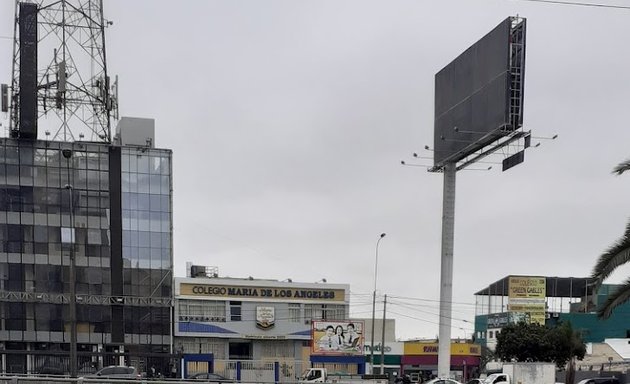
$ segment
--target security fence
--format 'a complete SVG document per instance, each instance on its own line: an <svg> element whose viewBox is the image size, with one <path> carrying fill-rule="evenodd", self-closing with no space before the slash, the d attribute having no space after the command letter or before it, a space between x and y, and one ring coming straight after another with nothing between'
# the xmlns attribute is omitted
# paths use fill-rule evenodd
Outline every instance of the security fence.
<svg viewBox="0 0 630 384"><path fill-rule="evenodd" d="M181 355L162 353L125 353L101 352L82 352L77 353L78 362L77 367L79 376L91 374L106 366L115 365L122 365L133 366L140 372L148 373L151 377L150 372L154 371L156 376L173 378L181 377L180 368ZM11 375L48 375L67 376L70 370L69 358L67 352L21 351L6 351L11 353L0 354L0 358L5 360L5 371L0 374Z"/></svg>
<svg viewBox="0 0 630 384"><path fill-rule="evenodd" d="M211 362L205 361L185 361L181 355L157 354L133 355L124 355L100 353L86 353L79 355L78 376L81 377L93 374L105 366L114 365L126 365L135 367L142 375L144 380L155 384L160 380L168 380L171 384L173 379L180 379L184 373L190 376L196 373L214 372L234 382L249 383L293 383L297 382L303 371L310 367L310 361L284 359L250 360L215 360ZM39 354L32 356L24 356L19 365L15 366L7 365L7 371L0 374L0 384L11 383L25 384L50 382L69 383L77 381L68 378L69 366L68 357L60 354ZM102 378L99 383L106 382ZM115 382L121 384L120 380ZM88 383L87 379L83 382Z"/></svg>
<svg viewBox="0 0 630 384"><path fill-rule="evenodd" d="M221 375L232 380L244 382L262 382L287 383L297 381L302 372L310 366L310 362L306 361L285 359L273 360L268 359L266 360L242 360L238 361L230 360L214 360L213 372ZM189 375L197 370L189 365L188 370Z"/></svg>

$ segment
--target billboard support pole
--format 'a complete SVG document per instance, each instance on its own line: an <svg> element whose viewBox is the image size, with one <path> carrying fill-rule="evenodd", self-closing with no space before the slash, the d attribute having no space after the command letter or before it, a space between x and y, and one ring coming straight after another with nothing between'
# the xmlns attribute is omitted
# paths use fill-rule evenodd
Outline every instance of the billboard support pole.
<svg viewBox="0 0 630 384"><path fill-rule="evenodd" d="M454 230L455 204L456 176L456 163L449 162L444 165L443 171L444 175L442 225L441 264L440 295L438 360L438 377L449 377L450 367L451 318L452 302L453 268Z"/></svg>
<svg viewBox="0 0 630 384"><path fill-rule="evenodd" d="M508 17L482 38L443 68L435 75L434 166L428 170L434 172L442 171L444 175L442 225L439 328L438 363L438 376L449 376L451 364L451 319L453 288L453 260L456 172L503 148L507 149L509 156L503 160L503 171L524 161L524 150L530 146L531 134L523 131L523 110L526 19L518 17ZM474 80L464 82L459 81L462 73ZM510 144L516 142L516 154Z"/></svg>

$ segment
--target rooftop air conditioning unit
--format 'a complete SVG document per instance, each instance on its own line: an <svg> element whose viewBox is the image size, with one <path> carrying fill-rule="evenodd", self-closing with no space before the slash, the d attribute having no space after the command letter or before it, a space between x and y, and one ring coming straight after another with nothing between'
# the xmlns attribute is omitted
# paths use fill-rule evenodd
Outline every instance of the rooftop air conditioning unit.
<svg viewBox="0 0 630 384"><path fill-rule="evenodd" d="M207 277L206 271L206 267L204 266L192 265L191 268L191 277Z"/></svg>
<svg viewBox="0 0 630 384"><path fill-rule="evenodd" d="M559 313L555 312L552 314L552 317L557 318L559 317Z"/></svg>
<svg viewBox="0 0 630 384"><path fill-rule="evenodd" d="M549 313L545 313L545 319L550 319L551 318L551 314Z"/></svg>

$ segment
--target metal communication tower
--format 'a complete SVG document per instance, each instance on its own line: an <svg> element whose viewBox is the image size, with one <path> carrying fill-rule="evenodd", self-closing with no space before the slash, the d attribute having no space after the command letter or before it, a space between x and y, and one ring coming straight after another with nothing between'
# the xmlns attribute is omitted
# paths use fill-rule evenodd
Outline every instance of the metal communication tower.
<svg viewBox="0 0 630 384"><path fill-rule="evenodd" d="M38 137L37 130L45 132L45 139L68 141L85 140L111 143L111 118L117 119L117 81L111 82L107 72L104 28L112 23L103 18L103 0L16 0L15 17L10 131L11 137L20 137L21 119L25 119L19 108L28 108L19 94L26 89L19 84L28 80L23 71L30 67L21 64L23 54L26 60L35 60L36 75L36 108L34 138ZM24 45L32 44L26 35L36 33L36 45L34 53L24 49ZM25 51L31 57L26 58Z"/></svg>

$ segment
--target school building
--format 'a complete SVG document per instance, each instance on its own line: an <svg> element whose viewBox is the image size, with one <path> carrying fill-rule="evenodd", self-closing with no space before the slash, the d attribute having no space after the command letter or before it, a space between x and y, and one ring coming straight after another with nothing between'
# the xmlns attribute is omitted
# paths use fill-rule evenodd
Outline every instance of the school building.
<svg viewBox="0 0 630 384"><path fill-rule="evenodd" d="M182 372L186 375L201 371L218 373L230 378L243 381L267 381L283 382L294 381L305 370L311 367L325 367L331 372L358 374L373 372L408 373L415 377L429 377L437 371L437 341L395 341L395 319L375 320L374 352L371 343L371 319L349 319L349 284L310 283L246 278L219 277L217 268L189 266L189 277L174 279L174 352L183 355ZM452 369L461 371L461 376L468 377L479 369L480 351L476 344L452 343ZM385 324L385 339L383 340L383 324ZM369 369L372 362L375 369Z"/></svg>

